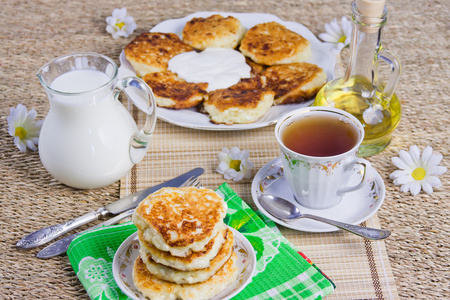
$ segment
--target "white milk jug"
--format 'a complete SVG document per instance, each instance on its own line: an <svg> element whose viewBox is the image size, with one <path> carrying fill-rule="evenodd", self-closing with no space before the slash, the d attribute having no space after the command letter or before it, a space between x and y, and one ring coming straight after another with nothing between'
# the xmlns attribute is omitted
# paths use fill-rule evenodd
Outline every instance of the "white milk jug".
<svg viewBox="0 0 450 300"><path fill-rule="evenodd" d="M120 179L137 163L142 160L148 148L151 136L154 130L156 121L156 103L151 89L139 78L129 77L119 80L117 64L108 57L94 53L76 53L59 57L46 64L38 71L37 75L48 96L50 103L50 109L44 121L39 138L39 150L40 158L44 166L53 177L65 184L73 187L86 189L106 186ZM135 105L145 109L146 119L143 127L140 131L131 115L118 99L121 89Z"/></svg>

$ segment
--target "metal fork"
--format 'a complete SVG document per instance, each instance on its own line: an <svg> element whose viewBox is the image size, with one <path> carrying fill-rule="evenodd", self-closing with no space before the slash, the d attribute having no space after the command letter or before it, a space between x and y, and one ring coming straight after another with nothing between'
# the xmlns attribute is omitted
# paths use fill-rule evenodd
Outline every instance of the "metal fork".
<svg viewBox="0 0 450 300"><path fill-rule="evenodd" d="M71 235L61 239L51 244L45 248L35 255L39 258L48 258L65 253L67 250L71 242L74 238L82 233L105 226L116 224L125 219L129 217L134 213L135 209L130 209L104 222L97 225L91 227L85 230ZM197 177L188 180L182 185L179 187L186 187L190 186L200 188L203 186Z"/></svg>
<svg viewBox="0 0 450 300"><path fill-rule="evenodd" d="M190 186L199 188L204 187L198 178L199 177L195 177L188 180L179 187L186 187Z"/></svg>

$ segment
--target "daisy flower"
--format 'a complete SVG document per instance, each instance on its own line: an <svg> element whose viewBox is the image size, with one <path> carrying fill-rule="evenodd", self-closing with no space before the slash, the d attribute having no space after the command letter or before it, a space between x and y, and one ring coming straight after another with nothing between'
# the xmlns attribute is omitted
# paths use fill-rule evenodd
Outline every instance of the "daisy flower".
<svg viewBox="0 0 450 300"><path fill-rule="evenodd" d="M32 150L36 152L39 138L40 130L42 126L43 120L38 121L34 121L37 115L36 111L32 108L28 113L25 106L19 103L16 108L10 108L10 114L7 118L8 126L8 133L14 138L14 142L21 152L26 152L27 147Z"/></svg>
<svg viewBox="0 0 450 300"><path fill-rule="evenodd" d="M437 188L441 186L441 180L435 175L443 175L447 170L447 168L442 166L438 166L443 157L440 153L434 152L430 146L426 147L421 155L419 148L415 145L410 147L410 152L402 150L399 153L399 157L393 157L391 162L400 169L393 172L389 177L394 180L394 185L401 185L400 192L406 192L410 191L413 196L417 195L420 191L422 189L429 194L433 193L433 188Z"/></svg>
<svg viewBox="0 0 450 300"><path fill-rule="evenodd" d="M109 33L111 33L113 38L116 39L120 37L120 36L127 37L137 28L137 26L132 16L127 16L127 9L125 8L119 9L117 8L113 10L112 15L106 18L107 25L106 30Z"/></svg>
<svg viewBox="0 0 450 300"><path fill-rule="evenodd" d="M351 39L352 27L352 23L344 15L341 19L340 26L336 19L329 23L324 25L326 32L319 34L319 38L323 40L325 45L329 46L331 51L337 55L342 49L350 44Z"/></svg>
<svg viewBox="0 0 450 300"><path fill-rule="evenodd" d="M235 181L239 181L244 178L248 179L251 178L251 168L253 167L253 163L249 159L249 150L241 150L237 147L233 147L230 151L228 148L223 148L221 152L216 156L220 162L216 170L221 174L224 174L225 179L232 179Z"/></svg>

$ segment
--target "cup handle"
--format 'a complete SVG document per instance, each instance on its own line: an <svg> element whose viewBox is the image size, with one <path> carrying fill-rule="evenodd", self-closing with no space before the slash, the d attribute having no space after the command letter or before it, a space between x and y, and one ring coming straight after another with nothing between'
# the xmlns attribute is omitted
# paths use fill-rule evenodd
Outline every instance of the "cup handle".
<svg viewBox="0 0 450 300"><path fill-rule="evenodd" d="M145 155L149 146L151 137L155 128L157 118L156 111L156 101L153 93L151 89L142 79L135 77L127 77L122 79L118 87L123 88L122 90L133 104L146 114L146 119L142 129L134 133L130 142L130 158L133 164L135 164L141 161ZM119 91L117 91L116 93L118 97Z"/></svg>
<svg viewBox="0 0 450 300"><path fill-rule="evenodd" d="M349 163L348 167L352 167L357 164L363 166L363 171L362 178L360 183L354 186L350 187L346 187L338 190L337 193L338 195L342 195L349 192L357 190L361 188L367 184L368 182L366 178L371 167L371 166L370 162L364 159L360 158L357 158L350 163Z"/></svg>

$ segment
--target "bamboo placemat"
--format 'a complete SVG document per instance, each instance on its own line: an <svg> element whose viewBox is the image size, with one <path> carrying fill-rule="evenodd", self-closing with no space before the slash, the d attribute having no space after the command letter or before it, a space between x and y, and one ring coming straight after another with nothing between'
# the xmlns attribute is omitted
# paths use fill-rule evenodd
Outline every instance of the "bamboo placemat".
<svg viewBox="0 0 450 300"><path fill-rule="evenodd" d="M274 126L245 131L227 131L223 132L198 130L179 127L163 121L159 121L148 152L143 161L135 166L121 182L121 197L141 189L158 183L196 167L203 167L206 171L200 178L204 187L215 189L225 180L222 175L214 171L218 164L216 156L223 147L230 148L234 146L249 150L251 159L254 163L253 175L263 166L271 160L279 155L278 146L274 137ZM278 226L284 236L290 240L298 249L306 255L333 280L337 287L334 293L326 298L332 299L398 299L394 278L383 241L368 241L345 232L322 233L321 234L301 232ZM227 181L240 197L254 209L256 208L251 195L251 179L240 182ZM366 226L379 227L378 219L376 215L365 222Z"/></svg>
<svg viewBox="0 0 450 300"><path fill-rule="evenodd" d="M117 62L120 52L137 35L148 30L165 19L179 18L198 11L216 11L246 13L253 12L274 14L284 20L305 24L315 35L324 32L324 24L342 16L350 16L350 0L282 0L232 0L228 1L196 0L141 1L129 0L63 1L57 0L18 0L2 2L0 37L0 299L88 299L87 294L74 274L66 256L41 261L34 256L42 247L29 250L18 250L14 245L20 238L37 229L72 219L118 199L121 193L119 181L107 187L94 190L78 190L62 185L51 177L42 165L37 152L19 153L8 133L6 120L10 109L20 103L37 110L39 120L44 118L49 108L48 98L35 76L36 71L43 65L57 56L76 51L93 51L109 56ZM429 146L445 155L441 165L449 167L450 133L450 98L446 88L450 77L449 38L448 34L450 9L448 1L404 0L387 0L389 13L383 36L384 45L398 55L404 67L397 93L402 102L403 114L392 143L385 151L369 159L380 174L386 185L386 200L377 215L381 227L394 232L385 242L390 264L400 299L450 299L450 201L450 171L441 176L442 186L431 195L422 193L414 197L407 193L401 193L388 177L396 169L389 159L414 144L422 148ZM191 165L200 165L207 169L202 179L206 187L215 188L223 179L213 170L216 164L214 155L224 146L237 146L249 149L256 170L278 155L275 143L262 142L270 135L270 129L230 133L200 132L158 122L154 142L163 140L148 152L153 164L145 172L153 184L177 175ZM382 298L370 292L357 290L357 284L344 275L353 270L353 262L341 265L332 257L326 257L320 244L302 250L338 283L338 289L329 297L336 297L340 292L341 299L352 299L348 291L356 292L363 298ZM105 31L105 18L111 15L113 8L126 7L137 23L138 28L132 36L115 40ZM249 182L235 183L230 184L247 203L252 201L249 192ZM356 247L348 249L349 257L366 250L364 245L357 245L361 240L351 242ZM211 148L204 143L197 145L193 141L210 139ZM156 158L164 158L168 165L156 165ZM187 137L193 140L188 145L176 140ZM364 280L369 286L371 273L364 273ZM385 288L382 297L386 300L392 298ZM336 238L331 234L319 234L323 239ZM380 252L377 245L371 244L374 255ZM246 138L251 136L254 144L247 146ZM309 239L309 234L302 234L303 239Z"/></svg>

